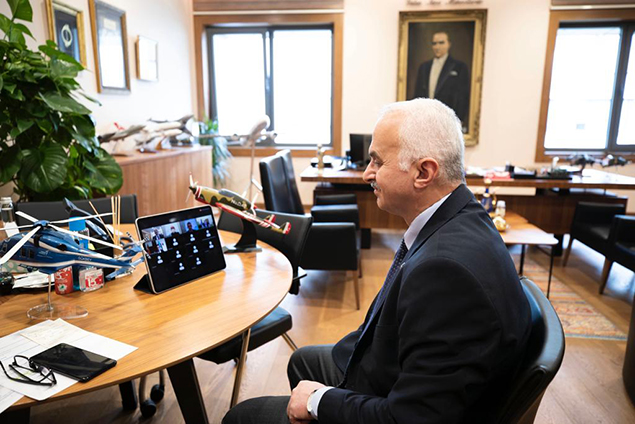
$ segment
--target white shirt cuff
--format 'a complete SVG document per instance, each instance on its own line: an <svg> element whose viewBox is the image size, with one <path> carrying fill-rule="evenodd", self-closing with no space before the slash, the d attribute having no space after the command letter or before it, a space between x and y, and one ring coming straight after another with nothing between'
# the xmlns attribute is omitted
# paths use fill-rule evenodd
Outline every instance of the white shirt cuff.
<svg viewBox="0 0 635 424"><path fill-rule="evenodd" d="M319 403L323 395L329 390L335 388L330 386L325 387L321 388L314 392L310 397L308 401L311 406L311 413L312 417L316 420L318 419L318 411Z"/></svg>

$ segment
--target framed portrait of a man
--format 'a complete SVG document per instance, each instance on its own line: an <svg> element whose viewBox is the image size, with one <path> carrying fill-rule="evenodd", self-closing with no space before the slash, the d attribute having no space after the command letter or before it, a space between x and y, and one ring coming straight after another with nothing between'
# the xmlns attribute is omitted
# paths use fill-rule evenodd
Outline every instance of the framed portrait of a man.
<svg viewBox="0 0 635 424"><path fill-rule="evenodd" d="M478 141L486 19L487 10L456 10L454 11L432 11L400 12L399 62L398 75L398 100L407 100L420 97L434 98L442 102L454 110L461 122L466 145L476 145Z"/></svg>
<svg viewBox="0 0 635 424"><path fill-rule="evenodd" d="M47 21L49 33L49 39L53 41L57 44L60 51L69 55L79 62L85 67L87 66L86 57L86 51L84 33L84 23L83 12L65 4L55 0L46 0L45 4L47 16Z"/></svg>

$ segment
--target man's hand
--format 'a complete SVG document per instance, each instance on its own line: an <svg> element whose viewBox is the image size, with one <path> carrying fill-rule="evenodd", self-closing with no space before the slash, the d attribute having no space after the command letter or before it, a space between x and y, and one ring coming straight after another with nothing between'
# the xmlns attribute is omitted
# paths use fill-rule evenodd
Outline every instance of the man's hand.
<svg viewBox="0 0 635 424"><path fill-rule="evenodd" d="M307 409L307 402L310 395L316 390L326 386L317 382L304 380L299 382L295 389L293 389L287 409L287 413L291 424L298 424L307 423L313 420Z"/></svg>

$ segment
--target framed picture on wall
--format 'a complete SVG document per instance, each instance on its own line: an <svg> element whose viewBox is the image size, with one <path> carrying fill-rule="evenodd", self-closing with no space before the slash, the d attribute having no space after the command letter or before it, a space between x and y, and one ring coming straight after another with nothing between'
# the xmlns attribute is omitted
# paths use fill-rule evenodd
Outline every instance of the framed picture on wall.
<svg viewBox="0 0 635 424"><path fill-rule="evenodd" d="M139 35L136 44L136 66L138 79L148 81L158 81L158 43L155 41Z"/></svg>
<svg viewBox="0 0 635 424"><path fill-rule="evenodd" d="M454 110L461 121L466 146L478 144L486 20L487 10L456 10L445 11L400 12L400 27L397 94L398 100L406 100L420 97L434 98L444 103Z"/></svg>
<svg viewBox="0 0 635 424"><path fill-rule="evenodd" d="M98 92L123 93L130 91L130 82L127 41L126 16L124 11L98 0L89 0L95 62L97 86Z"/></svg>
<svg viewBox="0 0 635 424"><path fill-rule="evenodd" d="M55 42L58 46L59 50L69 55L79 62L85 67L87 66L86 57L86 50L84 32L84 21L83 12L65 4L54 0L45 0L49 38Z"/></svg>

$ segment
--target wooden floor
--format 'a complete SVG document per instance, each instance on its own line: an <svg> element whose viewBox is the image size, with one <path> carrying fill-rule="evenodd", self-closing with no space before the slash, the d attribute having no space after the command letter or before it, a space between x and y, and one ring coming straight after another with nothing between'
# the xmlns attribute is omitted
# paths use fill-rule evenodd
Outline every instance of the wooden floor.
<svg viewBox="0 0 635 424"><path fill-rule="evenodd" d="M626 342L588 340L568 338L563 366L546 393L537 416L536 423L635 423L635 408L627 398L622 382L621 371ZM364 277L361 281L362 309L356 312L351 275L343 272L312 272L303 280L299 296L288 296L282 304L294 316L294 327L289 334L299 346L335 342L362 322L365 312L381 285L401 238L401 232L373 232L373 249L363 251L363 265ZM557 258L554 274L627 332L632 300L635 292L635 279L631 272L615 264L603 297L596 294L604 258L579 243L575 243L568 267L563 270ZM114 387L82 396L33 408L31 415L33 424L74 423L181 423L183 420L171 387L168 382L165 399L160 403L156 416L149 420L142 419L140 413L122 411L118 388ZM249 353L240 399L272 394L289 394L286 377L286 366L291 350L281 338ZM196 366L211 423L219 423L228 409L234 369L234 363L219 365L196 360ZM536 249L529 249L528 255L544 266L548 266L548 256ZM151 382L158 378L153 374Z"/></svg>

